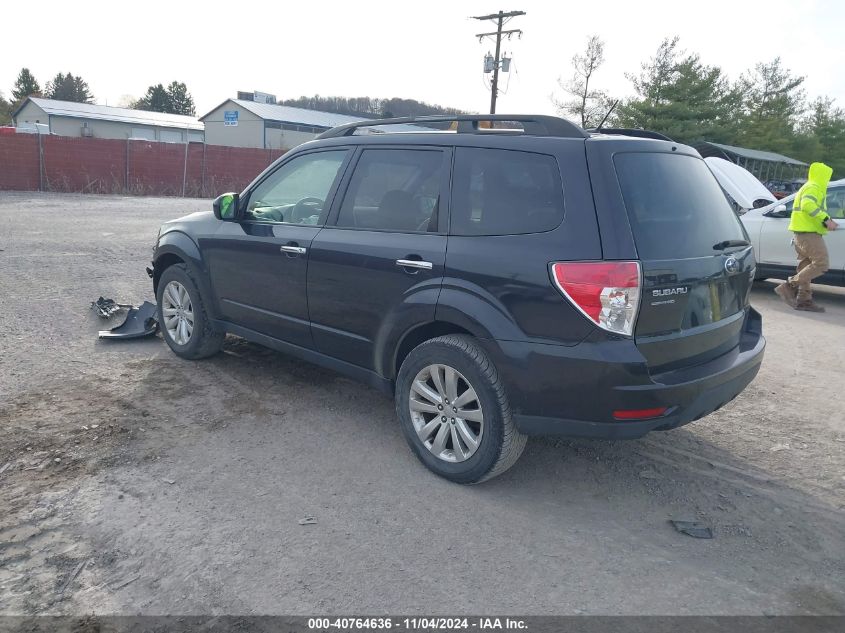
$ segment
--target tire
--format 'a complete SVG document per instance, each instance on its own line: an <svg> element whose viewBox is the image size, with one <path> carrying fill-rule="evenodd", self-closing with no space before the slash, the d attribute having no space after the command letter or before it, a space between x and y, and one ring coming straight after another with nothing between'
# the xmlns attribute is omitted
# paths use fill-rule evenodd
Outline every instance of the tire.
<svg viewBox="0 0 845 633"><path fill-rule="evenodd" d="M209 319L206 307L197 284L185 264L175 264L164 270L159 280L157 291L157 315L160 329L167 344L175 354L185 359L196 360L211 356L220 351L226 333L214 330ZM169 329L165 318L172 319L174 312L178 312L177 318L186 320L186 328L180 330L178 324L174 332ZM184 334L189 331L189 335L185 339ZM163 314L166 308L169 315Z"/></svg>
<svg viewBox="0 0 845 633"><path fill-rule="evenodd" d="M448 335L429 340L414 348L403 362L396 380L395 405L402 429L410 448L424 465L438 475L456 483L471 484L483 482L504 472L516 462L524 449L527 437L518 431L513 421L505 390L494 365L482 349L472 338L461 335ZM446 405L450 393L459 397ZM456 386L449 392L450 376Z"/></svg>

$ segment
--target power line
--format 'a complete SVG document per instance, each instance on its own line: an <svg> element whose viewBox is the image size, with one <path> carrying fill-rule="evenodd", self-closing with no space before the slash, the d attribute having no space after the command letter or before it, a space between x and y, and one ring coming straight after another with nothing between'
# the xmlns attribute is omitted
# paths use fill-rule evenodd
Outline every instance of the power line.
<svg viewBox="0 0 845 633"><path fill-rule="evenodd" d="M487 37L491 37L495 36L496 45L495 50L495 56L492 60L492 71L493 75L491 87L491 98L490 113L495 115L496 109L496 102L498 94L498 80L500 67L504 72L508 72L509 68L510 58L506 59L507 63L503 68L503 61L500 57L501 53L501 41L503 34L510 38L514 34L522 35L522 31L518 29L514 29L503 31L503 27L510 19L527 14L523 11L515 11L507 12L499 11L499 13L482 16L473 16L473 19L482 20L491 20L497 22L497 29L495 32L476 34L480 41ZM485 58L485 73L489 72L487 58Z"/></svg>

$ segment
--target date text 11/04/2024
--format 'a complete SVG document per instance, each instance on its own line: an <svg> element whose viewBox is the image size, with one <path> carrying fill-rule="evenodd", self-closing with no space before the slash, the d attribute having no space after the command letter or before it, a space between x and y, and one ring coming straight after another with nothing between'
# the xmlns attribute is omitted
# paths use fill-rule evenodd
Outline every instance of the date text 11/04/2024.
<svg viewBox="0 0 845 633"><path fill-rule="evenodd" d="M476 618L458 617L454 618L442 617L416 617L398 618L380 617L374 618L354 617L340 618L309 618L308 623L308 629L315 631L391 630L406 631L451 630L525 630L527 626L524 620L505 617L480 617Z"/></svg>

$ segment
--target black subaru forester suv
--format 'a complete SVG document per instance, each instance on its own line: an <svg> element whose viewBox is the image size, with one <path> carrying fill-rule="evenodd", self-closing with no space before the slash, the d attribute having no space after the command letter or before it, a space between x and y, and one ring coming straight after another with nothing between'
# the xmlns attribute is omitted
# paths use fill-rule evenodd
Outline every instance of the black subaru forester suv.
<svg viewBox="0 0 845 633"><path fill-rule="evenodd" d="M216 353L227 332L354 377L394 396L398 420L412 450L433 472L459 483L477 483L502 473L520 457L527 435L546 434L634 439L652 430L668 430L701 418L735 398L757 374L765 348L760 315L748 304L756 262L745 232L707 166L694 149L639 131L588 132L556 117L485 115L368 121L335 128L285 154L239 194L220 195L210 210L166 223L160 230L151 271L165 340L177 355L193 360ZM482 129L479 122L492 120L508 129ZM437 130L445 120L453 122L450 131Z"/></svg>

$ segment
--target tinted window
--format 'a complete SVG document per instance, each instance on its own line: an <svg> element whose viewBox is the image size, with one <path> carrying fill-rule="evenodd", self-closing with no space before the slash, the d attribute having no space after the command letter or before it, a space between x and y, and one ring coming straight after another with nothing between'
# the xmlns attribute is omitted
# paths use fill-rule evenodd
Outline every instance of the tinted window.
<svg viewBox="0 0 845 633"><path fill-rule="evenodd" d="M308 154L292 159L269 176L251 192L246 217L253 220L297 224L317 224L325 206L325 202L340 168L347 154L347 150L338 150Z"/></svg>
<svg viewBox="0 0 845 633"><path fill-rule="evenodd" d="M363 152L356 166L340 210L337 225L345 227L402 231L436 231L444 164L444 155L442 151L377 149L368 149Z"/></svg>
<svg viewBox="0 0 845 633"><path fill-rule="evenodd" d="M623 153L615 156L614 163L639 256L643 259L680 259L717 254L713 246L721 241L746 239L737 215L733 212L716 180L702 159L685 155L658 153Z"/></svg>
<svg viewBox="0 0 845 633"><path fill-rule="evenodd" d="M563 218L563 197L559 169L556 161L552 156L517 151L470 148L457 148L454 169L450 232L455 235L497 235L530 233L548 231L559 225Z"/></svg>

